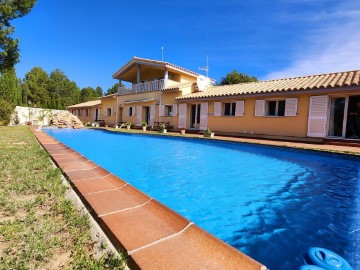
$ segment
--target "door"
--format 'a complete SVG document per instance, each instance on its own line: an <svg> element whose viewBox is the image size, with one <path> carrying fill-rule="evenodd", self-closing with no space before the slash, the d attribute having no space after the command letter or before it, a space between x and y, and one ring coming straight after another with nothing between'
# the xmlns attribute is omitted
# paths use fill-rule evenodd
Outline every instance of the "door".
<svg viewBox="0 0 360 270"><path fill-rule="evenodd" d="M206 103L201 103L200 118L200 129L202 130L206 130L208 127L208 103L204 102Z"/></svg>
<svg viewBox="0 0 360 270"><path fill-rule="evenodd" d="M345 110L347 98L343 97L334 97L336 98L331 98L330 103L329 126L328 132L328 136L333 137L344 137L345 135L345 128L346 126L344 124L346 120L345 119Z"/></svg>
<svg viewBox="0 0 360 270"><path fill-rule="evenodd" d="M185 103L181 104L179 104L179 115L178 128L186 128L187 116L187 104Z"/></svg>
<svg viewBox="0 0 360 270"><path fill-rule="evenodd" d="M348 99L348 108L347 112L345 109L346 119L346 132L345 136L346 138L355 139L360 139L360 96L350 96Z"/></svg>
<svg viewBox="0 0 360 270"><path fill-rule="evenodd" d="M199 129L200 125L201 108L201 104L191 104L190 115L190 128L195 129Z"/></svg>
<svg viewBox="0 0 360 270"><path fill-rule="evenodd" d="M144 107L144 120L148 126L149 124L150 126L150 107L146 106L148 107Z"/></svg>
<svg viewBox="0 0 360 270"><path fill-rule="evenodd" d="M119 120L118 118L119 122L123 122L122 118L123 120L123 108L121 107L119 107Z"/></svg>
<svg viewBox="0 0 360 270"><path fill-rule="evenodd" d="M308 122L308 128L307 135L310 137L326 137L327 131L326 131L328 104L328 97L329 96L326 95L322 96L311 96L310 99L310 104Z"/></svg>
<svg viewBox="0 0 360 270"><path fill-rule="evenodd" d="M95 109L95 121L98 121L99 119L98 120L99 116L99 109Z"/></svg>

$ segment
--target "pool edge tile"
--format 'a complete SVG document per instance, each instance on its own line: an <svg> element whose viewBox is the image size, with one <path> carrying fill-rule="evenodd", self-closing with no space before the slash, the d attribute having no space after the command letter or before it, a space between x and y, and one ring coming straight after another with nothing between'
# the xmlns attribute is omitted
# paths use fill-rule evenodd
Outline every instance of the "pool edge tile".
<svg viewBox="0 0 360 270"><path fill-rule="evenodd" d="M96 214L91 204L86 198L92 194L85 194L76 187L77 184L95 179L100 182L110 175L128 185L125 181L113 175L102 167L65 172L60 165L71 164L72 160L76 163L83 163L89 161L77 152L71 149L44 132L31 129L35 137L58 167L61 169L82 201L91 209L90 212L114 245L129 252L134 251L129 258L129 265L132 270L137 269L142 269L146 270L157 269L228 269L251 270L265 270L266 268L256 261L200 228L189 221L178 213L157 201L150 198L145 204L136 206L125 210L125 211L100 217ZM135 229L132 236L129 235L129 231L122 231L121 226L123 224L116 221L116 216L121 216L126 219L128 215L133 213L135 225L142 217L144 226L140 226L139 230ZM191 235L186 239L192 239L193 243L196 247L196 252L192 251L190 253L188 246L183 247L184 251L181 253L179 247L175 247L171 244L175 241L184 242L180 239L187 235ZM202 257L188 266L190 256L183 258L184 253L196 254L203 253ZM232 256L231 259L222 257L215 262L214 259L214 252L219 258L219 248L227 254ZM149 222L150 213L160 220ZM155 230L161 230L168 225L167 232L154 233ZM193 239L204 238L208 240L197 242ZM157 210L146 210L150 207L156 205ZM119 232L124 234L125 238L120 239ZM211 267L207 267L210 263L218 268ZM229 260L233 267L229 268L228 266ZM140 193L144 194L143 192L131 186ZM159 251L158 249L163 246L166 248ZM213 251L208 253L209 246ZM175 222L171 217L169 220L169 215L175 218ZM163 268L168 264L170 268ZM148 241L143 241L146 236ZM205 243L211 241L211 245ZM64 162L60 161L65 158Z"/></svg>

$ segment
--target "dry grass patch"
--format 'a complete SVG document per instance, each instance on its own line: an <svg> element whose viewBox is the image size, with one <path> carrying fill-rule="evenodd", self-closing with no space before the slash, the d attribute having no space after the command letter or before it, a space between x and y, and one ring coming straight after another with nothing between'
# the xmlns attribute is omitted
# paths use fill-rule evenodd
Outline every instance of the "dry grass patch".
<svg viewBox="0 0 360 270"><path fill-rule="evenodd" d="M124 269L124 257L119 258L112 254L106 254L100 261L94 258L93 243L90 237L88 217L79 214L71 202L64 198L66 188L62 183L60 170L53 167L46 152L38 144L28 127L0 127L0 258L0 269Z"/></svg>

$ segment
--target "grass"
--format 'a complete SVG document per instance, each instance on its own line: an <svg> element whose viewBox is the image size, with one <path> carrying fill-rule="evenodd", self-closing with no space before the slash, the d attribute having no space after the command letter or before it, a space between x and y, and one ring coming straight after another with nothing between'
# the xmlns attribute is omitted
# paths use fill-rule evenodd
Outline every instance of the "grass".
<svg viewBox="0 0 360 270"><path fill-rule="evenodd" d="M94 256L94 244L90 237L88 216L80 215L70 201L64 198L66 188L63 184L60 170L53 167L46 152L38 144L28 127L0 127L0 269L7 269L124 269L126 258L122 253L120 257L107 252L99 261Z"/></svg>

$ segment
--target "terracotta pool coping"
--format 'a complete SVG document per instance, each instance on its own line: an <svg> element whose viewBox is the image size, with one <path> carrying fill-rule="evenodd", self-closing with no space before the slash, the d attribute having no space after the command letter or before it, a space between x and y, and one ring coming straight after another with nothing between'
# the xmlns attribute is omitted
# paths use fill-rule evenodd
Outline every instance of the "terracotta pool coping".
<svg viewBox="0 0 360 270"><path fill-rule="evenodd" d="M65 175L73 188L84 203L89 208L92 215L107 235L116 248L126 250L129 256L129 268L134 269L157 269L180 269L228 269L251 270L263 270L268 268L205 231L177 213L96 164L42 131L32 130L34 135Z"/></svg>

